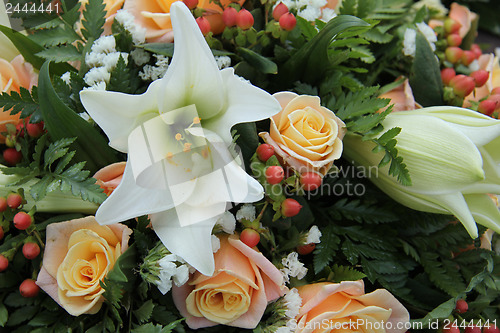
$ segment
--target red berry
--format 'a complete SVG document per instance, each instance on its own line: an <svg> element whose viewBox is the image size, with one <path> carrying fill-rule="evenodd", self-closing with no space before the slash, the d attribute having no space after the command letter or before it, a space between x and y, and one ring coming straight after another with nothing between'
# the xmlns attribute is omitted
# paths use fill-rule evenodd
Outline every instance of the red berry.
<svg viewBox="0 0 500 333"><path fill-rule="evenodd" d="M464 332L467 333L481 333L481 328L479 326L471 325L469 327L469 325L465 328Z"/></svg>
<svg viewBox="0 0 500 333"><path fill-rule="evenodd" d="M16 133L17 133L19 137L24 137L24 124L25 123L21 122L16 125Z"/></svg>
<svg viewBox="0 0 500 333"><path fill-rule="evenodd" d="M32 216L25 212L20 211L22 212L19 212L15 215L13 220L14 224L15 227L20 230L25 230L30 227L33 221L33 220Z"/></svg>
<svg viewBox="0 0 500 333"><path fill-rule="evenodd" d="M21 296L28 298L35 297L38 295L40 289L36 283L33 279L27 279L23 281L19 287L19 289Z"/></svg>
<svg viewBox="0 0 500 333"><path fill-rule="evenodd" d="M460 328L459 330L458 326L457 326L452 325L448 326L441 331L444 333L460 333Z"/></svg>
<svg viewBox="0 0 500 333"><path fill-rule="evenodd" d="M40 253L40 248L37 243L29 242L23 245L22 252L25 258L31 260L37 257Z"/></svg>
<svg viewBox="0 0 500 333"><path fill-rule="evenodd" d="M243 30L245 30L249 29L253 26L254 22L254 18L252 14L247 10L243 9L238 12L238 14L236 18L237 26Z"/></svg>
<svg viewBox="0 0 500 333"><path fill-rule="evenodd" d="M21 206L23 199L21 195L17 193L10 193L7 197L6 201L8 206L12 209L16 209Z"/></svg>
<svg viewBox="0 0 500 333"><path fill-rule="evenodd" d="M280 166L268 166L265 172L266 179L269 184L277 184L281 182L283 180L284 176L284 171L282 167Z"/></svg>
<svg viewBox="0 0 500 333"><path fill-rule="evenodd" d="M283 15L289 12L289 10L287 6L284 3L280 2L274 9L272 13L273 18L275 21L279 21L282 15Z"/></svg>
<svg viewBox="0 0 500 333"><path fill-rule="evenodd" d="M447 36L448 47L449 46L459 46L462 42L462 38L457 34L451 34Z"/></svg>
<svg viewBox="0 0 500 333"><path fill-rule="evenodd" d="M492 95L500 95L500 87L496 87L492 89L490 93Z"/></svg>
<svg viewBox="0 0 500 333"><path fill-rule="evenodd" d="M18 163L22 160L22 153L14 148L8 148L3 151L3 158L5 159L6 163L12 166L16 165Z"/></svg>
<svg viewBox="0 0 500 333"><path fill-rule="evenodd" d="M266 162L270 157L274 155L274 149L272 145L268 144L260 144L256 150L257 157L258 157L260 161Z"/></svg>
<svg viewBox="0 0 500 333"><path fill-rule="evenodd" d="M208 34L209 33L211 29L210 22L204 17L198 17L196 20L197 23L201 31L204 36Z"/></svg>
<svg viewBox="0 0 500 333"><path fill-rule="evenodd" d="M4 237L4 231L2 226L0 226L0 239L1 241Z"/></svg>
<svg viewBox="0 0 500 333"><path fill-rule="evenodd" d="M0 212L4 212L7 208L7 199L4 197L0 197Z"/></svg>
<svg viewBox="0 0 500 333"><path fill-rule="evenodd" d="M300 182L303 187L305 191L310 191L315 190L321 186L322 182L322 176L315 172L304 172L300 177Z"/></svg>
<svg viewBox="0 0 500 333"><path fill-rule="evenodd" d="M489 77L489 72L485 70L478 70L471 73L470 76L474 79L476 88L477 87L480 87L484 85L487 81Z"/></svg>
<svg viewBox="0 0 500 333"><path fill-rule="evenodd" d="M456 302L456 306L455 309L457 313L463 313L467 312L468 308L468 304L465 300L461 299Z"/></svg>
<svg viewBox="0 0 500 333"><path fill-rule="evenodd" d="M478 107L478 111L490 117L495 110L497 105L497 102L493 100L489 100L487 99L480 102Z"/></svg>
<svg viewBox="0 0 500 333"><path fill-rule="evenodd" d="M478 44L472 44L470 48L471 51L474 52L477 58L482 55L482 51Z"/></svg>
<svg viewBox="0 0 500 333"><path fill-rule="evenodd" d="M295 17L292 13L287 13L283 15L282 15L279 20L279 24L282 29L286 31L290 31L294 29L296 25L297 21Z"/></svg>
<svg viewBox="0 0 500 333"><path fill-rule="evenodd" d="M191 10L196 8L198 5L198 0L183 0L184 4Z"/></svg>
<svg viewBox="0 0 500 333"><path fill-rule="evenodd" d="M445 68L441 70L441 77L444 85L449 85L450 80L456 76L456 72L455 72L454 68Z"/></svg>
<svg viewBox="0 0 500 333"><path fill-rule="evenodd" d="M5 271L8 267L9 266L9 262L7 258L3 255L0 254L0 272L1 272Z"/></svg>
<svg viewBox="0 0 500 333"><path fill-rule="evenodd" d="M228 7L226 8L225 8L222 15L222 19L224 23L227 27L232 27L236 25L237 21L237 17L238 13L236 9L232 7Z"/></svg>
<svg viewBox="0 0 500 333"><path fill-rule="evenodd" d="M491 324L483 327L483 333L500 333L500 329L495 325Z"/></svg>
<svg viewBox="0 0 500 333"><path fill-rule="evenodd" d="M249 228L247 228L242 231L240 235L240 239L243 243L252 248L257 245L260 241L260 235L256 230Z"/></svg>
<svg viewBox="0 0 500 333"><path fill-rule="evenodd" d="M445 54L446 60L454 64L458 62L461 58L463 54L463 50L460 48L455 46L451 46L447 48L446 47Z"/></svg>
<svg viewBox="0 0 500 333"><path fill-rule="evenodd" d="M446 32L449 34L457 33L459 30L461 26L461 24L460 23L450 18L447 18L444 23L444 27Z"/></svg>
<svg viewBox="0 0 500 333"><path fill-rule="evenodd" d="M281 212L283 216L288 217L292 217L298 214L300 211L302 207L295 199L288 198L283 201L283 202L281 206Z"/></svg>
<svg viewBox="0 0 500 333"><path fill-rule="evenodd" d="M40 123L29 123L26 125L26 129L29 136L33 138L37 138L39 137L43 134L44 130L44 123L42 122L38 122Z"/></svg>
<svg viewBox="0 0 500 333"><path fill-rule="evenodd" d="M462 63L466 66L470 65L470 63L476 59L476 57L475 53L469 50L464 50L466 51L463 51L461 58Z"/></svg>
<svg viewBox="0 0 500 333"><path fill-rule="evenodd" d="M309 254L315 249L316 245L315 243L312 243L303 245L297 247L297 252L301 255L305 255Z"/></svg>
<svg viewBox="0 0 500 333"><path fill-rule="evenodd" d="M499 110L500 108L500 95L498 94L494 94L496 95L491 95L486 99L495 103L495 110Z"/></svg>
<svg viewBox="0 0 500 333"><path fill-rule="evenodd" d="M475 83L473 78L460 74L451 79L449 84L453 89L454 93L458 96L463 97L467 96L473 91L475 87Z"/></svg>

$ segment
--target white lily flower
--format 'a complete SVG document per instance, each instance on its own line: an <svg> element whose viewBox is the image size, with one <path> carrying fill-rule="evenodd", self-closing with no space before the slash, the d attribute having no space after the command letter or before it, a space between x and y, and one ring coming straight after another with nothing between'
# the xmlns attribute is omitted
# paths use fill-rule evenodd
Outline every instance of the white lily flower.
<svg viewBox="0 0 500 333"><path fill-rule="evenodd" d="M387 173L387 165L370 180L393 199L410 208L431 213L453 214L460 220L472 238L478 237L476 222L500 233L500 213L488 193L500 194L500 121L467 109L446 106L425 108L417 110L390 113L382 123L384 128L401 127L401 133L396 137L398 150L409 170L413 186L403 186ZM376 166L381 159L381 155L372 153L373 143L361 140L359 136L350 134L344 140L344 157L364 166Z"/></svg>
<svg viewBox="0 0 500 333"><path fill-rule="evenodd" d="M143 215L149 214L155 231L168 250L181 257L203 274L212 275L214 268L211 239L211 231L218 218L224 213L228 202L254 202L263 198L263 190L260 184L242 169L240 160L232 155L228 148L232 140L230 130L234 124L265 119L280 111L280 105L271 95L235 76L232 68L219 70L212 54L191 13L182 2L174 2L170 8L175 41L174 55L164 77L152 83L143 95L133 95L104 91L83 91L80 96L84 107L109 138L111 147L129 155L122 182L97 211L96 218L100 224L110 224Z"/></svg>

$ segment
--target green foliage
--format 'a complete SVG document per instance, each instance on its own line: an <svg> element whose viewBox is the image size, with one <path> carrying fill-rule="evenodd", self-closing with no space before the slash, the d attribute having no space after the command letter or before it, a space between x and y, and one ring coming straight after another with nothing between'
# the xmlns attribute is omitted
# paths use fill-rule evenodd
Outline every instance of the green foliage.
<svg viewBox="0 0 500 333"><path fill-rule="evenodd" d="M359 271L352 267L348 266L344 266L335 264L331 268L331 275L328 280L337 283L339 283L343 281L354 281L362 279L367 276L365 274Z"/></svg>
<svg viewBox="0 0 500 333"><path fill-rule="evenodd" d="M33 86L31 93L26 88L20 87L20 94L13 90L9 93L5 92L0 95L0 108L3 108L3 112L11 110L11 114L21 113L21 118L25 118L32 115L36 119L40 119L40 113L39 108L37 87Z"/></svg>
<svg viewBox="0 0 500 333"><path fill-rule="evenodd" d="M6 168L1 171L5 174L13 174L23 176L20 180L16 181L13 185L18 186L29 182L30 186L30 195L37 201L42 200L48 193L58 190L78 196L85 200L97 203L103 202L106 197L99 185L95 184L95 179L89 177L90 172L82 169L86 163L82 162L76 163L68 167L76 152L69 150L69 147L76 139L63 139L47 145L47 137L45 134L36 144L32 162L28 166L22 167Z"/></svg>
<svg viewBox="0 0 500 333"><path fill-rule="evenodd" d="M377 203L367 203L360 200L349 200L346 198L342 198L329 207L327 208L327 212L333 220L339 220L346 219L362 223L378 223L393 222L399 219L397 214L389 209L387 209L387 205L381 205Z"/></svg>
<svg viewBox="0 0 500 333"><path fill-rule="evenodd" d="M107 88L112 91L122 92L127 93L131 93L131 73L125 62L124 58L120 55L119 59L116 66L111 72L110 80L109 84Z"/></svg>
<svg viewBox="0 0 500 333"><path fill-rule="evenodd" d="M105 9L105 5L102 0L89 0L85 7L83 11L83 18L82 23L83 27L81 32L82 32L83 37L87 40L95 39L99 38L104 31L103 27L105 22L105 17L106 13Z"/></svg>
<svg viewBox="0 0 500 333"><path fill-rule="evenodd" d="M314 270L316 274L322 271L334 258L333 254L338 248L341 240L335 233L335 226L332 224L321 230L322 234L321 241L316 247L314 254Z"/></svg>

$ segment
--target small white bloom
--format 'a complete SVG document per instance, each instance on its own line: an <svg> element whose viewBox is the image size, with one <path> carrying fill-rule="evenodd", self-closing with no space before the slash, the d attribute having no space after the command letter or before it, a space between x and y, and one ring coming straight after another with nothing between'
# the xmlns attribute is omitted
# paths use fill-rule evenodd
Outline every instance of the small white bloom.
<svg viewBox="0 0 500 333"><path fill-rule="evenodd" d="M313 225L310 229L307 235L306 244L310 244L313 243L317 244L320 243L320 238L322 235L321 231L319 229L316 225Z"/></svg>
<svg viewBox="0 0 500 333"><path fill-rule="evenodd" d="M476 58L476 60L474 60L468 65L470 66L468 66L471 71L476 71L480 69L480 67L479 63Z"/></svg>
<svg viewBox="0 0 500 333"><path fill-rule="evenodd" d="M89 70L84 77L84 80L87 85L92 86L100 82L109 82L110 78L110 74L105 67L94 67Z"/></svg>
<svg viewBox="0 0 500 333"><path fill-rule="evenodd" d="M189 268L187 264L183 264L183 265L178 266L174 275L173 278L174 283L179 287L183 285L188 281L189 277Z"/></svg>
<svg viewBox="0 0 500 333"><path fill-rule="evenodd" d="M221 69L225 68L230 67L231 63L231 61L230 57L226 56L218 56L216 57L215 58L216 62L219 69Z"/></svg>
<svg viewBox="0 0 500 333"><path fill-rule="evenodd" d="M101 91L105 91L107 86L105 81L100 81L93 84L89 87L84 87L83 90L90 90Z"/></svg>
<svg viewBox="0 0 500 333"><path fill-rule="evenodd" d="M321 20L327 22L336 17L337 15L337 13L332 9L328 8L324 8L323 10L322 8L322 13Z"/></svg>
<svg viewBox="0 0 500 333"><path fill-rule="evenodd" d="M216 224L221 226L224 232L228 234L234 234L236 224L236 220L233 214L227 211L226 210L219 218L216 223Z"/></svg>
<svg viewBox="0 0 500 333"><path fill-rule="evenodd" d="M404 55L413 57L415 56L416 48L416 30L408 28L407 28L404 34L403 45L403 53Z"/></svg>
<svg viewBox="0 0 500 333"><path fill-rule="evenodd" d="M294 331L288 327L280 327L276 329L275 333L290 333Z"/></svg>
<svg viewBox="0 0 500 333"><path fill-rule="evenodd" d="M284 299L285 305L287 308L285 315L289 318L295 318L299 313L300 308L302 304L302 299L299 294L297 289L296 288L292 288L289 292L285 294Z"/></svg>
<svg viewBox="0 0 500 333"><path fill-rule="evenodd" d="M418 28L422 33L425 37L431 47L431 48L434 52L436 49L435 44L433 44L437 41L437 37L433 29L426 24L425 22L421 22L416 24Z"/></svg>
<svg viewBox="0 0 500 333"><path fill-rule="evenodd" d="M141 66L149 62L150 58L150 54L144 50L140 48L136 48L130 52L130 54L136 65Z"/></svg>
<svg viewBox="0 0 500 333"><path fill-rule="evenodd" d="M321 16L321 8L307 7L304 9L299 11L297 15L303 18L308 21L313 22Z"/></svg>
<svg viewBox="0 0 500 333"><path fill-rule="evenodd" d="M181 286L187 282L189 278L189 268L182 258L179 257L174 254L168 254L158 261L158 264L160 269L158 279L155 283L162 294L166 294L171 289L172 285L172 280L177 286ZM178 267L178 263L182 263Z"/></svg>
<svg viewBox="0 0 500 333"><path fill-rule="evenodd" d="M327 1L325 0L310 0L310 6L317 8L321 8L327 5Z"/></svg>
<svg viewBox="0 0 500 333"><path fill-rule="evenodd" d="M120 57L120 56L124 59L126 66L128 63L128 53L120 52L113 52L108 54L103 58L102 65L103 66L109 71L110 71L115 68L117 64Z"/></svg>
<svg viewBox="0 0 500 333"><path fill-rule="evenodd" d="M436 12L438 17L444 17L448 13L448 9L442 4L440 0L421 0L413 5L412 7L417 10L418 10L424 6Z"/></svg>
<svg viewBox="0 0 500 333"><path fill-rule="evenodd" d="M134 22L134 16L127 11L123 9L117 11L115 18L124 28L131 33L133 40L133 44L141 44L145 42L145 37L146 29Z"/></svg>
<svg viewBox="0 0 500 333"><path fill-rule="evenodd" d="M295 277L300 280L300 279L304 278L307 273L307 268L305 268L303 263L298 260L298 252L291 252L287 257L282 259L282 263L284 267L281 271L286 281L289 282L289 277Z"/></svg>
<svg viewBox="0 0 500 333"><path fill-rule="evenodd" d="M256 210L254 206L250 204L244 204L238 211L236 214L236 219L240 222L244 219L251 221L255 220L256 216Z"/></svg>
<svg viewBox="0 0 500 333"><path fill-rule="evenodd" d="M103 53L90 52L85 55L85 62L87 66L92 67L99 67L103 65L103 62L106 55L107 54Z"/></svg>
<svg viewBox="0 0 500 333"><path fill-rule="evenodd" d="M68 72L64 73L61 77L61 78L63 81L64 82L68 85L70 85L70 72Z"/></svg>
<svg viewBox="0 0 500 333"><path fill-rule="evenodd" d="M120 10L118 10L114 19L116 20L127 29L134 25L134 16L126 10L122 9Z"/></svg>
<svg viewBox="0 0 500 333"><path fill-rule="evenodd" d="M91 48L92 52L97 53L106 53L115 52L116 42L114 37L112 36L103 36L99 38L93 43L93 44Z"/></svg>
<svg viewBox="0 0 500 333"><path fill-rule="evenodd" d="M212 249L213 253L216 253L220 248L220 240L217 236L213 235L211 235L211 239Z"/></svg>

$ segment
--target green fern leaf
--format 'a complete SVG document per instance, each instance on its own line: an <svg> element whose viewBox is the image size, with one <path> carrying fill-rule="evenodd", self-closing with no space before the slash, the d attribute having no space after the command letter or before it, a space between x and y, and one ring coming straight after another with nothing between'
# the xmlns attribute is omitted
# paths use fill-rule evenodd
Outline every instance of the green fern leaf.
<svg viewBox="0 0 500 333"><path fill-rule="evenodd" d="M340 238L335 234L334 225L328 225L322 232L321 242L316 247L314 254L313 264L315 273L317 274L321 271L333 260L335 252L338 248L340 242Z"/></svg>

